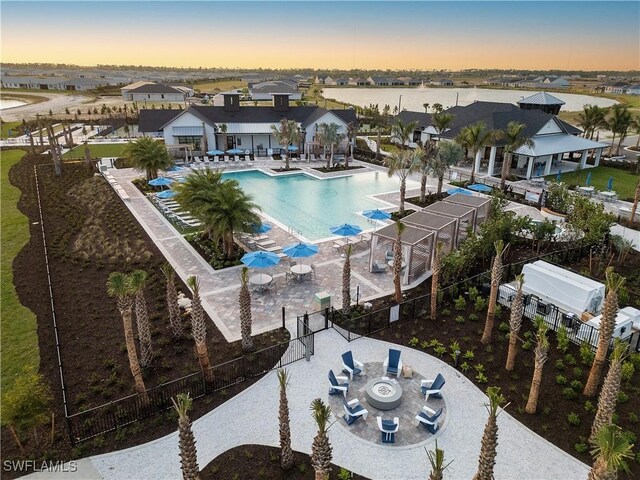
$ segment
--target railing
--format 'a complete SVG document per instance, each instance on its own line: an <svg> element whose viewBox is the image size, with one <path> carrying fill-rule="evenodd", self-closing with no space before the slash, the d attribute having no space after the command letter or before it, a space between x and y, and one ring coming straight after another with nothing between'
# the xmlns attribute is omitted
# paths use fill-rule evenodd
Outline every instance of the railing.
<svg viewBox="0 0 640 480"><path fill-rule="evenodd" d="M207 382L205 372L197 372L147 390L146 395L136 394L71 415L67 417L72 445L158 414L172 407L171 399L180 393L189 393L192 399L197 399L240 383L249 379L260 376L270 371L309 357L314 353L314 334L312 330L305 335L243 356L233 360L211 367L208 373L212 380Z"/></svg>

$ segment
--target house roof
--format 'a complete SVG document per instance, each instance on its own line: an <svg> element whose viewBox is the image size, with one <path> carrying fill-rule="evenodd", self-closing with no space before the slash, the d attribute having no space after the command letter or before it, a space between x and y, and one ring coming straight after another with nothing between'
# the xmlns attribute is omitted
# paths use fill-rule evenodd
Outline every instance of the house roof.
<svg viewBox="0 0 640 480"><path fill-rule="evenodd" d="M273 81L269 82L264 82L250 86L251 93L269 93L267 94L276 93L287 93L292 94L296 92L296 88L292 86L288 82L280 81Z"/></svg>
<svg viewBox="0 0 640 480"><path fill-rule="evenodd" d="M184 93L174 88L167 85L153 83L149 83L133 89L129 90L128 93L144 94L155 93L176 93L180 94Z"/></svg>
<svg viewBox="0 0 640 480"><path fill-rule="evenodd" d="M138 81L128 85L127 85L121 88L121 90L130 91L142 86L149 84L153 82L143 81Z"/></svg>
<svg viewBox="0 0 640 480"><path fill-rule="evenodd" d="M140 132L156 132L161 131L163 126L165 125L181 113L182 113L182 110L165 109L141 109L139 112L139 124L138 128Z"/></svg>
<svg viewBox="0 0 640 480"><path fill-rule="evenodd" d="M419 112L415 112L404 110L397 115L393 119L402 121L404 123L418 122L419 126L426 127L432 124L432 115L427 113Z"/></svg>
<svg viewBox="0 0 640 480"><path fill-rule="evenodd" d="M538 92L528 97L524 98L517 102L517 104L525 104L548 105L564 105L565 102L551 95L546 92Z"/></svg>
<svg viewBox="0 0 640 480"><path fill-rule="evenodd" d="M594 148L603 148L609 146L607 144L590 140L572 135L560 134L541 135L534 138L534 143L531 147L524 145L515 151L516 154L536 157L566 152L586 150Z"/></svg>

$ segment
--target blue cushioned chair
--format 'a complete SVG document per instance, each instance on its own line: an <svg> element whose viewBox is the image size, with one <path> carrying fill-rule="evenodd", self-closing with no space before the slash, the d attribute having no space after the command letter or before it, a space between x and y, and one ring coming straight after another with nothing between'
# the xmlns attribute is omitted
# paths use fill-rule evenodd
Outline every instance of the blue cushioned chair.
<svg viewBox="0 0 640 480"><path fill-rule="evenodd" d="M437 398L442 398L441 391L445 383L444 377L439 373L435 379L436 380L421 380L421 390L425 397L425 402L429 397L431 395Z"/></svg>
<svg viewBox="0 0 640 480"><path fill-rule="evenodd" d="M388 374L400 376L402 368L402 362L400 359L401 351L394 349L389 349L389 356L385 360L383 364L383 370Z"/></svg>
<svg viewBox="0 0 640 480"><path fill-rule="evenodd" d="M347 377L341 376L336 377L333 371L330 369L328 376L330 383L329 395L333 395L336 394L341 393L346 396L346 392L348 391L349 385L348 380L347 382Z"/></svg>
<svg viewBox="0 0 640 480"><path fill-rule="evenodd" d="M360 404L358 399L354 399L348 402L343 397L343 405L345 412L344 419L349 426L361 417L366 421L368 414L368 410L364 409Z"/></svg>
<svg viewBox="0 0 640 480"><path fill-rule="evenodd" d="M395 443L395 433L397 433L399 429L399 419L400 418L396 417L392 420L385 420L378 416L377 419L378 427L381 432L382 436L382 443Z"/></svg>
<svg viewBox="0 0 640 480"><path fill-rule="evenodd" d="M360 362L354 359L351 351L348 351L342 354L343 366L344 367L343 372L349 375L352 381L355 375L359 375L362 371L363 364Z"/></svg>
<svg viewBox="0 0 640 480"><path fill-rule="evenodd" d="M434 434L438 431L439 427L438 421L444 409L440 408L436 411L435 411L426 406L424 406L422 411L415 417L419 425L421 424L425 426L430 433Z"/></svg>

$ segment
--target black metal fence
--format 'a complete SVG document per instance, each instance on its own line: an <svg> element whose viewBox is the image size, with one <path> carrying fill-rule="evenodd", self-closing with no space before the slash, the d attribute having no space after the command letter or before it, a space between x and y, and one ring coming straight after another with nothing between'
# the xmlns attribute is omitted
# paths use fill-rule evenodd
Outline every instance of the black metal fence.
<svg viewBox="0 0 640 480"><path fill-rule="evenodd" d="M188 393L194 400L206 396L302 359L308 358L313 354L314 342L314 333L311 331L305 335L243 356L210 368L211 381L207 381L204 372L197 372L147 390L145 395L136 394L71 415L67 417L72 445L84 441L101 434L109 432L160 413L172 407L172 398L181 393Z"/></svg>

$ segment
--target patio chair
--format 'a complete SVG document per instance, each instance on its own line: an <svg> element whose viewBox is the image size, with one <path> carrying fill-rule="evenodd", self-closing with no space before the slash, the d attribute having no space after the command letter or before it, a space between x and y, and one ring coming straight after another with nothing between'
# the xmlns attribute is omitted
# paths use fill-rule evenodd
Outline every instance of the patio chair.
<svg viewBox="0 0 640 480"><path fill-rule="evenodd" d="M360 418L362 417L365 422L368 415L368 410L362 407L358 399L354 399L348 402L343 397L343 405L345 413L344 417L343 417L347 425L351 425Z"/></svg>
<svg viewBox="0 0 640 480"><path fill-rule="evenodd" d="M342 393L345 397L349 387L348 378L344 376L338 376L336 377L333 371L329 369L328 377L330 382L329 395Z"/></svg>
<svg viewBox="0 0 640 480"><path fill-rule="evenodd" d="M400 358L401 352L400 350L390 348L388 357L385 360L383 364L383 370L385 373L400 376L402 368L402 362Z"/></svg>
<svg viewBox="0 0 640 480"><path fill-rule="evenodd" d="M248 160L253 161L255 161L255 156L250 154L250 155L247 156Z"/></svg>
<svg viewBox="0 0 640 480"><path fill-rule="evenodd" d="M311 270L311 276L314 278L316 278L317 274L316 273L316 265L314 264L310 264Z"/></svg>
<svg viewBox="0 0 640 480"><path fill-rule="evenodd" d="M203 159L204 163L206 164L210 164L210 160L208 156L204 156Z"/></svg>
<svg viewBox="0 0 640 480"><path fill-rule="evenodd" d="M221 161L219 156L218 155L214 155L213 157L213 161L215 162L219 162Z"/></svg>
<svg viewBox="0 0 640 480"><path fill-rule="evenodd" d="M425 397L426 402L431 394L436 398L442 398L441 392L443 387L446 382L442 374L438 374L434 380L421 380L421 390Z"/></svg>
<svg viewBox="0 0 640 480"><path fill-rule="evenodd" d="M377 420L378 427L382 434L382 443L395 443L395 435L399 429L399 418L395 416L393 420L385 420L378 415Z"/></svg>
<svg viewBox="0 0 640 480"><path fill-rule="evenodd" d="M229 155L224 155L223 161L230 161Z"/></svg>
<svg viewBox="0 0 640 480"><path fill-rule="evenodd" d="M394 258L394 252L390 250L387 250L385 254L385 260L388 261L392 261Z"/></svg>
<svg viewBox="0 0 640 480"><path fill-rule="evenodd" d="M353 358L352 351L348 351L342 354L343 373L349 374L351 380L353 380L354 376L358 375L362 373L363 363L358 361Z"/></svg>
<svg viewBox="0 0 640 480"><path fill-rule="evenodd" d="M276 281L272 279L270 282L263 286L263 292L268 293L277 293L277 285Z"/></svg>
<svg viewBox="0 0 640 480"><path fill-rule="evenodd" d="M379 265L379 264L374 262L372 265L372 269L371 272L374 273L383 273L387 271L387 269L386 265Z"/></svg>
<svg viewBox="0 0 640 480"><path fill-rule="evenodd" d="M234 155L234 156L233 160L237 162L240 161L240 157L238 155Z"/></svg>
<svg viewBox="0 0 640 480"><path fill-rule="evenodd" d="M423 411L419 412L419 413L415 418L418 422L418 426L422 423L430 433L434 434L438 431L439 427L439 417L441 416L443 409L441 408L435 411L426 406L423 406Z"/></svg>

